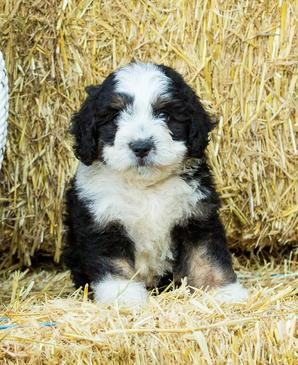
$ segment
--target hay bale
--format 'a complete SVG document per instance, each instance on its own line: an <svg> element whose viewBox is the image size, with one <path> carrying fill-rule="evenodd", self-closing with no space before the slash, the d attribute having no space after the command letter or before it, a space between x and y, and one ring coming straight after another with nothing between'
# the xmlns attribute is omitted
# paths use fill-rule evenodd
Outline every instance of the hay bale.
<svg viewBox="0 0 298 365"><path fill-rule="evenodd" d="M49 253L59 260L62 242L62 200L66 185L75 168L75 163L66 133L71 115L83 99L84 85L100 82L113 69L134 59L168 64L181 72L201 97L207 107L218 117L219 127L214 131L209 150L211 163L223 202L222 216L225 222L231 244L244 250L268 245L277 250L283 245L297 242L297 193L297 149L295 121L298 115L295 100L297 96L297 33L295 29L295 1L280 2L276 1L176 2L167 0L147 2L123 1L112 2L83 0L79 2L37 1L18 2L11 0L0 4L0 31L2 35L0 46L5 56L10 81L11 99L9 142L2 172L0 218L1 249L7 253L7 263L15 256L25 264L30 264L32 255L39 250Z"/></svg>

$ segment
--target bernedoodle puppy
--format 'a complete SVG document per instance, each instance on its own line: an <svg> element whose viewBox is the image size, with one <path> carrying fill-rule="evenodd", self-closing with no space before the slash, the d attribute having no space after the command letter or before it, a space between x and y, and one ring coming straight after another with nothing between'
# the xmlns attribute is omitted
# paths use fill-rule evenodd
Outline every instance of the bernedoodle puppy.
<svg viewBox="0 0 298 365"><path fill-rule="evenodd" d="M186 276L190 287L216 289L214 295L221 301L240 301L246 297L246 291L239 283L233 270L224 229L218 214L220 203L205 154L209 133L213 127L209 117L195 93L177 72L167 66L148 63L132 63L110 74L101 85L86 88L88 95L81 108L73 117L71 130L75 140L74 152L80 163L67 195L67 218L68 238L64 253L66 264L70 268L75 285L79 287L90 283L97 301L108 304L117 300L119 304L129 306L141 305L147 302L147 288L158 286L170 277L178 282Z"/></svg>

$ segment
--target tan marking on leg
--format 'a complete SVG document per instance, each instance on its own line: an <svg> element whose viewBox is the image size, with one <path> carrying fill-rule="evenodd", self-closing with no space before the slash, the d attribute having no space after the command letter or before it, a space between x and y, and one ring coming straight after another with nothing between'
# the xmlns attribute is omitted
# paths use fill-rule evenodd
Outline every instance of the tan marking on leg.
<svg viewBox="0 0 298 365"><path fill-rule="evenodd" d="M214 288L220 287L228 284L233 281L231 273L225 272L223 268L216 266L216 263L212 263L208 257L205 247L204 249L193 248L189 254L188 267L188 284L196 288L207 288L205 287Z"/></svg>
<svg viewBox="0 0 298 365"><path fill-rule="evenodd" d="M119 274L121 274L121 276L127 279L131 279L135 274L135 271L133 267L127 260L123 259L113 259L113 263L116 269L119 270Z"/></svg>

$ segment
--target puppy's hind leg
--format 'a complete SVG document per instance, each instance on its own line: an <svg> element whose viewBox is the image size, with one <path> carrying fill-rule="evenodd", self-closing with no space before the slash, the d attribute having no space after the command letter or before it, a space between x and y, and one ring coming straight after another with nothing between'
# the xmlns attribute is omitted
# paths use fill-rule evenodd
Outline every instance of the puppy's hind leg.
<svg viewBox="0 0 298 365"><path fill-rule="evenodd" d="M212 221L208 222L193 221L185 228L183 233L184 243L180 245L180 249L175 276L179 278L187 276L189 285L196 288L205 288L214 289L214 295L216 300L220 302L239 302L243 300L247 297L247 292L237 280L237 277L233 269L230 254L227 246L224 229L218 217L213 217Z"/></svg>

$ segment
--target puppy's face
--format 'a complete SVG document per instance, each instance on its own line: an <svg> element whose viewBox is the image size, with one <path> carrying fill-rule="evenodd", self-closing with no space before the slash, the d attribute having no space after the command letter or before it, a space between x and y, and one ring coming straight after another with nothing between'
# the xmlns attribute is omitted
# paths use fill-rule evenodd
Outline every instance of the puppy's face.
<svg viewBox="0 0 298 365"><path fill-rule="evenodd" d="M80 110L73 118L72 131L76 139L75 151L77 156L84 164L89 165L98 159L114 170L122 171L134 169L139 173L156 169L179 166L186 157L201 157L208 142L208 134L212 126L208 117L192 89L186 84L180 75L170 68L161 65L134 63L120 69L113 73L99 86L87 88L88 96Z"/></svg>

